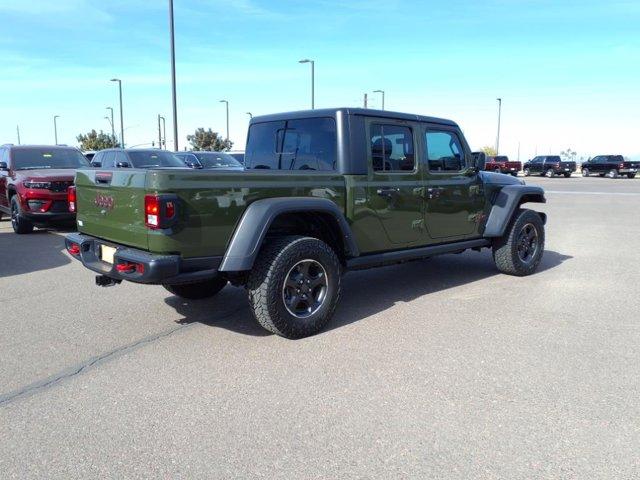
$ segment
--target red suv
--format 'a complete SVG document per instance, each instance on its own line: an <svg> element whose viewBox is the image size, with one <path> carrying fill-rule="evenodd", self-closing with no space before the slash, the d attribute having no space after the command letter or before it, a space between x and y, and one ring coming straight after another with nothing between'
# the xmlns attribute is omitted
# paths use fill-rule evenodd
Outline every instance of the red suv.
<svg viewBox="0 0 640 480"><path fill-rule="evenodd" d="M77 148L65 146L46 146L2 145L0 149L0 219L3 214L10 214L13 229L17 234L31 233L35 226L43 226L55 223L74 223L76 213L70 213L67 201L67 188L73 184L76 168L89 167L89 163Z"/></svg>

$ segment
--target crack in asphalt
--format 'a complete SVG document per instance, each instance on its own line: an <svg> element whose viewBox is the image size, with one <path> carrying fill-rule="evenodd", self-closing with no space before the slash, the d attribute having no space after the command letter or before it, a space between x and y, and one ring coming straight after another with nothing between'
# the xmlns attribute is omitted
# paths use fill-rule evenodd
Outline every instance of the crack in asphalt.
<svg viewBox="0 0 640 480"><path fill-rule="evenodd" d="M121 346L97 356L92 357L77 365L70 367L44 379L32 383L13 391L4 394L0 394L0 406L6 405L17 399L27 397L54 386L64 380L78 375L92 367L105 363L137 349L145 345L169 336L175 333L192 327L199 324L197 319L187 324L182 324L173 328L148 336L126 345ZM246 307L242 307L232 311L218 319L216 323L226 320Z"/></svg>

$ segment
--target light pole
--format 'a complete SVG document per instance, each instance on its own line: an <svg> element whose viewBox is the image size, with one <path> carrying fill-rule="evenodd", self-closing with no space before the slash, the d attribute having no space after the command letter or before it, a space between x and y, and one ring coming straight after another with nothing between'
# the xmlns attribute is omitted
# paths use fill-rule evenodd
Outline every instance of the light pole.
<svg viewBox="0 0 640 480"><path fill-rule="evenodd" d="M158 131L158 146L161 150L162 148L162 142L161 123L161 115L159 114L157 115Z"/></svg>
<svg viewBox="0 0 640 480"><path fill-rule="evenodd" d="M54 127L54 131L55 145L58 145L57 126L57 119L61 117L58 115L54 115L53 119Z"/></svg>
<svg viewBox="0 0 640 480"><path fill-rule="evenodd" d="M229 102L226 100L220 100L220 103L225 103L226 107L226 139L228 142L229 138Z"/></svg>
<svg viewBox="0 0 640 480"><path fill-rule="evenodd" d="M17 137L17 142L19 146L21 144L20 135L19 125L16 125Z"/></svg>
<svg viewBox="0 0 640 480"><path fill-rule="evenodd" d="M364 93L364 99L363 106L364 104L364 109L367 109L368 105L368 97L367 93Z"/></svg>
<svg viewBox="0 0 640 480"><path fill-rule="evenodd" d="M121 139L120 137L121 147L124 148L125 146L124 134L123 119L123 113L122 90L122 82L120 79L114 78L109 81L116 82L118 82L119 92L120 119Z"/></svg>
<svg viewBox="0 0 640 480"><path fill-rule="evenodd" d="M498 104L498 123L497 127L496 148L496 155L500 154L499 153L500 130L501 118L501 110L502 98L497 98Z"/></svg>
<svg viewBox="0 0 640 480"><path fill-rule="evenodd" d="M373 93L381 93L382 97L382 110L385 110L385 92L382 90L374 90Z"/></svg>
<svg viewBox="0 0 640 480"><path fill-rule="evenodd" d="M163 143L166 150L166 122L165 117L164 117L159 114L158 115L158 142L159 148L163 149ZM162 130L161 127L161 121L162 123ZM163 139L163 135L164 137L164 142Z"/></svg>
<svg viewBox="0 0 640 480"><path fill-rule="evenodd" d="M315 109L315 61L313 60L307 59L303 59L298 62L302 64L306 63L310 63L311 67L311 109Z"/></svg>
<svg viewBox="0 0 640 480"><path fill-rule="evenodd" d="M246 112L246 113L249 117L251 120L253 117L253 116L251 112Z"/></svg>
<svg viewBox="0 0 640 480"><path fill-rule="evenodd" d="M110 122L111 126L112 138L114 145L116 140L115 134L114 123L114 111L112 107L106 107L106 109L110 111L110 120L109 117L104 117L107 118Z"/></svg>
<svg viewBox="0 0 640 480"><path fill-rule="evenodd" d="M176 84L175 61L175 47L174 24L174 17L173 0L169 0L169 12L170 34L171 67L172 95L173 124L174 146L174 151L179 151L178 138L177 107L176 98ZM166 143L166 136L165 141Z"/></svg>

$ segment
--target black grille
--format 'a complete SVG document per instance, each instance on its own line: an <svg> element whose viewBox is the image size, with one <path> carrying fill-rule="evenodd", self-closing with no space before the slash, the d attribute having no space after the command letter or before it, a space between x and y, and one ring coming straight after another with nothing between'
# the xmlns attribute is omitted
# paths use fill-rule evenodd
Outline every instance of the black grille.
<svg viewBox="0 0 640 480"><path fill-rule="evenodd" d="M73 181L53 181L52 183L51 181L51 186L50 190L54 192L66 192L69 186L73 185Z"/></svg>

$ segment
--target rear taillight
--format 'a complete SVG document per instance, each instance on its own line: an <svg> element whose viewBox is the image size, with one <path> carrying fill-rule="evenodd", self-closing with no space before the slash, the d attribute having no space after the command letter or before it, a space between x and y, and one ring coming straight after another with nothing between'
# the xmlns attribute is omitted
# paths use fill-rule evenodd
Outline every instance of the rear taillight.
<svg viewBox="0 0 640 480"><path fill-rule="evenodd" d="M176 219L177 209L177 196L164 194L162 195L146 195L144 200L145 206L145 225L151 229L161 229L168 228L173 224Z"/></svg>
<svg viewBox="0 0 640 480"><path fill-rule="evenodd" d="M81 250L79 245L75 243L68 243L67 245L67 249L70 254L75 256L79 255Z"/></svg>
<svg viewBox="0 0 640 480"><path fill-rule="evenodd" d="M70 186L67 190L67 194L68 208L69 212L75 213L76 211L76 187L74 186Z"/></svg>
<svg viewBox="0 0 640 480"><path fill-rule="evenodd" d="M144 273L144 265L140 263L130 262L125 261L117 264L115 269L120 273L137 273L141 274Z"/></svg>

